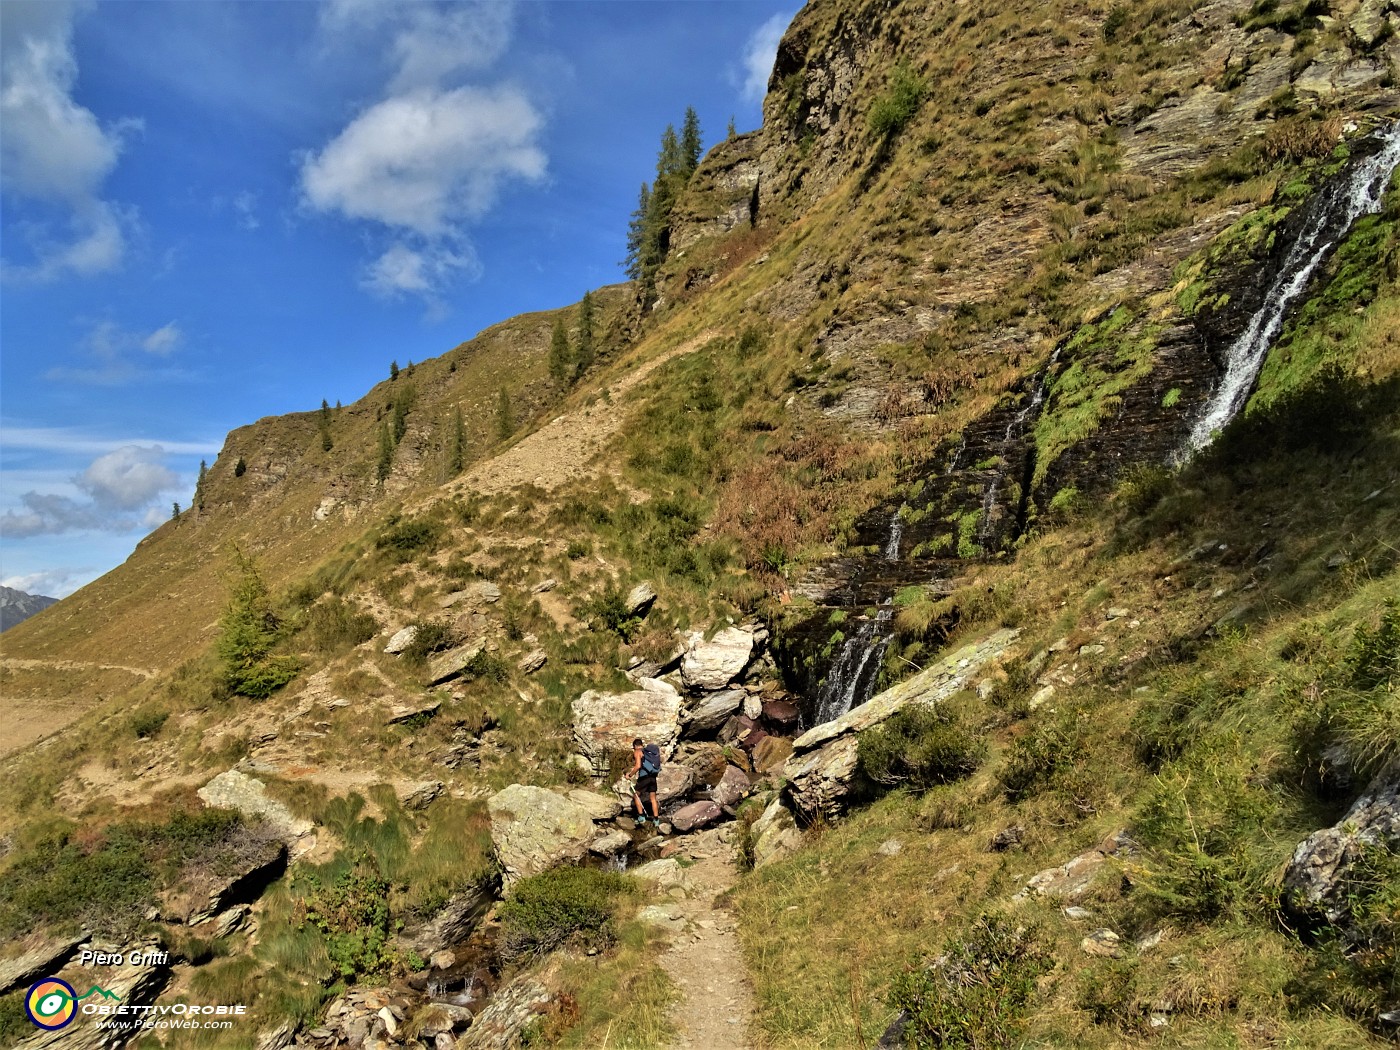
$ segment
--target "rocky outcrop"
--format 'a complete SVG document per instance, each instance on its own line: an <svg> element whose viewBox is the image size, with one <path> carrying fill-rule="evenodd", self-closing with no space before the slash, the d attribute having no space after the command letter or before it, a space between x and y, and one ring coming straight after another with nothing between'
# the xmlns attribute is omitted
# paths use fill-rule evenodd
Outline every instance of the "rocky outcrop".
<svg viewBox="0 0 1400 1050"><path fill-rule="evenodd" d="M314 828L310 821L296 816L282 803L268 796L264 782L236 770L229 770L215 777L196 793L210 807L232 809L263 822L283 840L293 847Z"/></svg>
<svg viewBox="0 0 1400 1050"><path fill-rule="evenodd" d="M805 818L834 817L842 811L857 768L857 734L885 720L909 704L941 702L967 686L986 664L1002 655L1019 634L1015 629L1002 629L976 643L969 644L907 680L875 696L865 704L832 721L815 727L793 741L793 754L782 767L792 801Z"/></svg>
<svg viewBox="0 0 1400 1050"><path fill-rule="evenodd" d="M774 799L750 829L750 838L752 845L752 859L755 868L760 868L785 857L800 847L803 836L792 813L780 799Z"/></svg>
<svg viewBox="0 0 1400 1050"><path fill-rule="evenodd" d="M175 887L162 896L160 908L162 918L168 921L180 921L192 926L201 924L234 905L256 900L265 888L286 870L289 850L276 829L262 822L235 832L215 860L188 871Z"/></svg>
<svg viewBox="0 0 1400 1050"><path fill-rule="evenodd" d="M587 691L575 700L573 706L573 732L576 745L598 776L609 771L609 752L632 751L632 740L637 737L659 745L664 755L672 754L678 734L682 697L669 683L654 679L641 679L641 689L619 694Z"/></svg>
<svg viewBox="0 0 1400 1050"><path fill-rule="evenodd" d="M642 582L633 587L625 598L625 604L628 616L641 618L646 616L657 597L657 593L650 583Z"/></svg>
<svg viewBox="0 0 1400 1050"><path fill-rule="evenodd" d="M1284 875L1283 906L1292 923L1306 929L1325 923L1345 929L1350 916L1351 872L1366 850L1394 846L1400 839L1400 759L1394 759L1377 774L1339 822L1331 827L1315 832L1296 847Z"/></svg>
<svg viewBox="0 0 1400 1050"><path fill-rule="evenodd" d="M552 998L552 993L542 980L528 973L523 973L501 987L456 1044L456 1050L508 1050L519 1045L519 1037L524 1028L546 1009Z"/></svg>
<svg viewBox="0 0 1400 1050"><path fill-rule="evenodd" d="M55 975L66 981L81 993L95 985L103 988L126 1008L147 1006L153 1003L169 981L172 971L164 965L124 965L96 968L66 968ZM19 1050L106 1050L124 1045L141 1030L100 1028L91 1017L81 1017L72 1024L52 1031L40 1031L13 1044ZM138 945L93 945L99 951L160 955L158 944L152 940ZM24 1030L32 1030L26 1021Z"/></svg>
<svg viewBox="0 0 1400 1050"><path fill-rule="evenodd" d="M404 808L413 811L425 809L443 793L445 785L439 780L430 780L407 785L400 793L401 801Z"/></svg>
<svg viewBox="0 0 1400 1050"><path fill-rule="evenodd" d="M1040 871L1029 878L1024 887L1013 896L1012 900L1027 900L1038 896L1054 898L1067 904L1074 904L1085 898L1109 858L1131 854L1136 850L1133 842L1123 830L1108 837L1096 847L1080 854L1063 864Z"/></svg>
<svg viewBox="0 0 1400 1050"><path fill-rule="evenodd" d="M432 919L402 932L398 940L425 959L452 946L465 941L475 929L495 901L498 887L496 881L492 879L466 890L454 894Z"/></svg>
<svg viewBox="0 0 1400 1050"><path fill-rule="evenodd" d="M693 736L713 732L723 726L730 716L740 709L747 695L743 689L728 689L704 694L693 703L688 705L682 717L685 736Z"/></svg>
<svg viewBox="0 0 1400 1050"><path fill-rule="evenodd" d="M712 801L698 801L683 807L675 812L671 817L671 823L676 831L686 833L697 829L715 821L723 814L721 808Z"/></svg>
<svg viewBox="0 0 1400 1050"><path fill-rule="evenodd" d="M4 994L35 979L52 973L70 957L87 937L85 932L66 937L50 938L31 936L31 942L20 955L0 961L0 994Z"/></svg>
<svg viewBox="0 0 1400 1050"><path fill-rule="evenodd" d="M575 861L582 858L595 835L593 814L589 808L544 788L514 784L493 795L488 801L494 850L503 870L503 882L506 888L520 878L538 873L562 861Z"/></svg>
<svg viewBox="0 0 1400 1050"><path fill-rule="evenodd" d="M429 662L426 683L430 686L438 685L459 677L466 671L483 650L482 643L474 643L447 651L435 657Z"/></svg>

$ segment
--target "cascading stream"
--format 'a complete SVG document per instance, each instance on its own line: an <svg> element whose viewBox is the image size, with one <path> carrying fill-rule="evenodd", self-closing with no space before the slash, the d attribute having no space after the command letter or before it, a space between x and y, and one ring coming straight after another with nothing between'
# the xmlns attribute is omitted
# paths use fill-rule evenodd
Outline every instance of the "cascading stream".
<svg viewBox="0 0 1400 1050"><path fill-rule="evenodd" d="M1028 419L1034 423L1045 397L1049 377L1059 357L1062 346L1057 346L1035 382L1031 399L1008 422L1002 441L1003 456L1013 437L1023 432ZM978 537L979 542L985 547L992 536L992 517L1005 469L1010 465L1003 462L1003 470L995 474L984 495Z"/></svg>
<svg viewBox="0 0 1400 1050"><path fill-rule="evenodd" d="M889 529L889 537L882 551L884 560L888 562L898 561L899 549L904 527L903 513L907 508L907 504L901 504L891 517Z"/></svg>
<svg viewBox="0 0 1400 1050"><path fill-rule="evenodd" d="M891 605L881 604L874 617L863 623L857 633L846 639L819 691L814 724L821 724L835 719L866 702L871 696L876 675L893 637L887 627L893 612Z"/></svg>
<svg viewBox="0 0 1400 1050"><path fill-rule="evenodd" d="M1216 434L1231 421L1247 401L1268 352L1280 330L1289 308L1304 290L1312 274L1360 216L1378 211L1391 176L1400 162L1400 121L1380 134L1381 150L1357 165L1349 179L1328 189L1289 251L1272 286L1246 328L1227 350L1225 373L1188 437L1184 459L1210 444Z"/></svg>

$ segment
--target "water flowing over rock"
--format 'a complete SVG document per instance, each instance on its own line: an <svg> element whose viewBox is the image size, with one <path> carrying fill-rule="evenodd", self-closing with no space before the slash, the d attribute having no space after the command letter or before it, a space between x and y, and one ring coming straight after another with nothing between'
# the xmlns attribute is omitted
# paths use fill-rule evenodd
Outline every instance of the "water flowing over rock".
<svg viewBox="0 0 1400 1050"><path fill-rule="evenodd" d="M470 889L454 894L435 916L426 922L404 931L398 939L423 958L428 958L467 939L479 924L494 902L498 886L493 879Z"/></svg>
<svg viewBox="0 0 1400 1050"><path fill-rule="evenodd" d="M632 740L637 737L660 746L663 755L670 756L679 733L682 697L668 682L643 678L640 689L621 694L603 693L589 690L575 700L573 706L573 734L580 751L591 764L597 776L605 774L609 766L609 751L632 751Z"/></svg>
<svg viewBox="0 0 1400 1050"><path fill-rule="evenodd" d="M722 690L741 674L748 664L754 650L754 637L752 633L733 627L726 627L707 642L697 632L689 636L685 653L681 663L681 675L686 688L693 691L713 691Z"/></svg>
<svg viewBox="0 0 1400 1050"><path fill-rule="evenodd" d="M520 878L538 873L562 861L577 861L583 857L596 834L593 815L589 808L544 788L515 784L502 790L488 800L493 846L504 871L503 882L507 888Z"/></svg>
<svg viewBox="0 0 1400 1050"><path fill-rule="evenodd" d="M792 801L807 819L837 816L842 809L853 780L857 763L857 734L886 719L910 703L938 703L967 686L985 664L1001 655L1020 633L1013 629L1003 629L976 643L964 646L944 659L835 720L814 727L793 742L794 752L783 767Z"/></svg>
<svg viewBox="0 0 1400 1050"><path fill-rule="evenodd" d="M1381 770L1337 824L1313 833L1296 847L1284 875L1284 910L1295 923L1305 928L1315 926L1320 921L1345 928L1350 912L1350 872L1367 848L1394 847L1400 840L1400 758Z"/></svg>
<svg viewBox="0 0 1400 1050"><path fill-rule="evenodd" d="M1289 250L1271 287L1243 333L1230 345L1225 354L1225 373L1192 429L1186 446L1188 456L1209 444L1217 432L1230 422L1246 403L1260 369L1292 305L1305 290L1311 276L1361 215L1378 211L1391 174L1400 163L1400 121L1380 134L1381 150L1357 164L1346 180L1332 183L1306 205L1310 215Z"/></svg>
<svg viewBox="0 0 1400 1050"><path fill-rule="evenodd" d="M887 604L878 609L875 616L865 621L853 636L845 640L818 694L815 720L820 723L830 721L863 704L871 694L876 676L893 637L888 625L893 611Z"/></svg>

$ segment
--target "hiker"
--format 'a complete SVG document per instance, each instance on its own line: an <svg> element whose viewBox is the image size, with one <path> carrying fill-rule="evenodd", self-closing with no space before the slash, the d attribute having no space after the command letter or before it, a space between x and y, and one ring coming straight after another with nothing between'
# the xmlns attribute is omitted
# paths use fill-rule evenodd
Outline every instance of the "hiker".
<svg viewBox="0 0 1400 1050"><path fill-rule="evenodd" d="M636 779L633 800L638 822L644 826L648 819L648 810L644 798L650 798L650 820L659 827L659 807L656 796L658 775L661 767L661 754L658 744L644 744L640 737L633 740L634 764L631 773Z"/></svg>

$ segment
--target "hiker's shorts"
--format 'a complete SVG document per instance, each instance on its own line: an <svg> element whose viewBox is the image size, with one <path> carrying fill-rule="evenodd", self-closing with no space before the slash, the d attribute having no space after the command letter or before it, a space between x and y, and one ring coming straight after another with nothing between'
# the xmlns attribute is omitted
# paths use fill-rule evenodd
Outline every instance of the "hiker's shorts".
<svg viewBox="0 0 1400 1050"><path fill-rule="evenodd" d="M638 795L643 796L657 791L657 775L643 775L638 777L636 791Z"/></svg>

